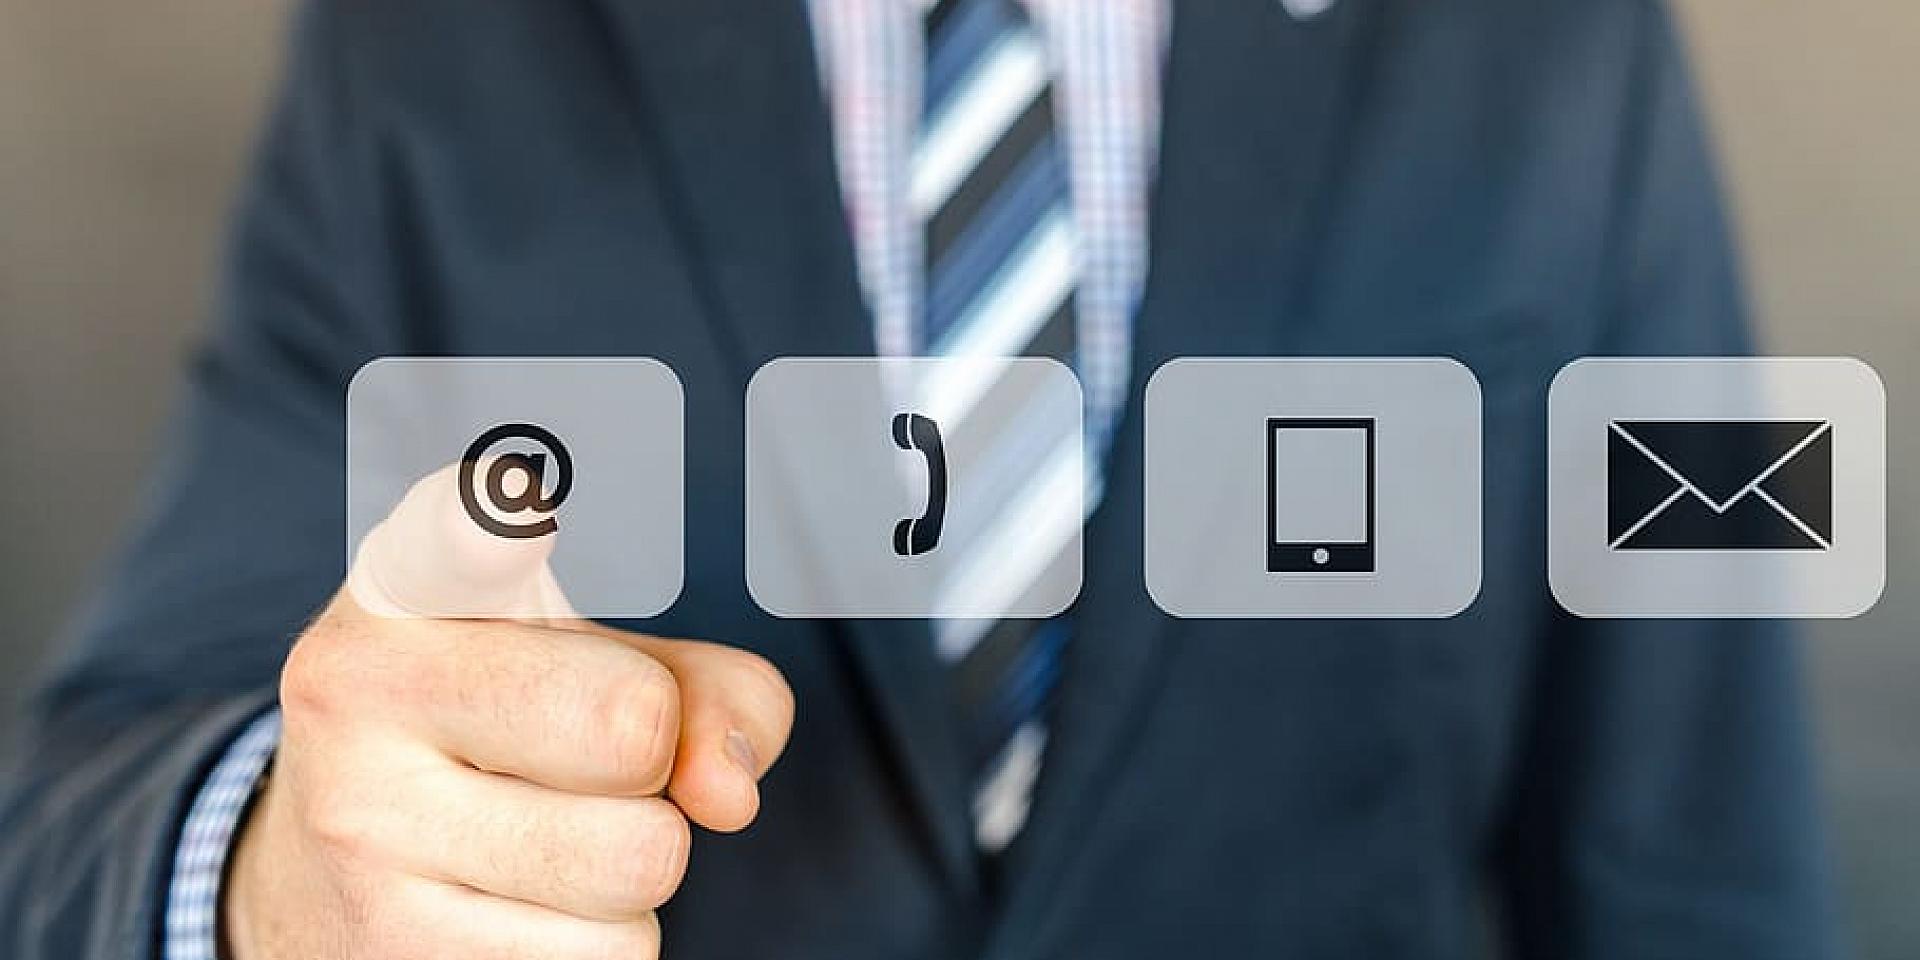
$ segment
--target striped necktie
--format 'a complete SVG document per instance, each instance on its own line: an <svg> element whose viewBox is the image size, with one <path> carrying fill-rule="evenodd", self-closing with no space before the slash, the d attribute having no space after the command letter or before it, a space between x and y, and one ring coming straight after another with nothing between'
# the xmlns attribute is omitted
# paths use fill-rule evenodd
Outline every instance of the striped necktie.
<svg viewBox="0 0 1920 960"><path fill-rule="evenodd" d="M911 203L924 232L926 281L921 342L928 357L975 355L1042 356L1073 363L1076 337L1074 296L1078 267L1065 152L1057 134L1045 51L1024 11L1014 0L939 0L927 10L924 117L911 168ZM1048 709L1058 682L1067 625L1059 619L948 623L940 625L940 654L948 664L973 796L976 839L983 853L998 854L1022 828L1045 746ZM1005 417L1007 433L1018 434L1022 417ZM995 441L1016 446L1023 438L1008 435Z"/></svg>

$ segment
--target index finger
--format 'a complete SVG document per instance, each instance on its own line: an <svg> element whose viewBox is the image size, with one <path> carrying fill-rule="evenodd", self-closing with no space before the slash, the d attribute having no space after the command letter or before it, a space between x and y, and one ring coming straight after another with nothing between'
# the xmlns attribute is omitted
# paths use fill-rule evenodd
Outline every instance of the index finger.
<svg viewBox="0 0 1920 960"><path fill-rule="evenodd" d="M346 582L354 601L369 613L388 618L508 619L537 624L576 625L579 617L552 574L549 562L558 534L527 538L498 537L477 525L462 504L460 490L461 464L452 464L415 483L388 517L373 528L360 544Z"/></svg>

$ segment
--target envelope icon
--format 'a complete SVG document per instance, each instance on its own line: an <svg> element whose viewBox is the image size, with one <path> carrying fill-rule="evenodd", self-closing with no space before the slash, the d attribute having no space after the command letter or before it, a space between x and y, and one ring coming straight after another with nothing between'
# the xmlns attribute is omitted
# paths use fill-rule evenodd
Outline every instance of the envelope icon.
<svg viewBox="0 0 1920 960"><path fill-rule="evenodd" d="M1740 550L1827 550L1833 546L1833 426L1830 420L1614 420L1609 425L1606 467L1609 546L1614 550L1713 551Z"/></svg>

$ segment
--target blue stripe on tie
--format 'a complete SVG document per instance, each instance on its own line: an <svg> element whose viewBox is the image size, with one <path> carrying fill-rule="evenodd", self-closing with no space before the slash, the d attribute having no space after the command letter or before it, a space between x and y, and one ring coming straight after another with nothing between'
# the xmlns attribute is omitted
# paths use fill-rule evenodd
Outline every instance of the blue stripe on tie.
<svg viewBox="0 0 1920 960"><path fill-rule="evenodd" d="M925 294L917 337L926 356L950 356L981 333L1012 353L1031 354L1036 341L1070 358L1074 342L1071 278L1061 277L1052 241L1074 225L1063 145L1056 136L1054 104L1043 83L1026 72L1041 52L1024 11L1015 0L941 0L928 12L921 134L913 168L916 189L938 180L939 199L914 192L924 242ZM1060 681L1069 631L1063 618L1042 621L1001 620L950 661L973 790L994 789L1002 812L989 814L993 832L976 834L984 850L998 851L1018 824L1007 822L1003 770L1013 738L1023 729L1041 728ZM1017 405L1028 398L1010 394L996 399L1014 419L992 440L976 484L961 505L970 509L1001 496L1018 497L1029 488L1032 465L1048 456L1052 444L1042 435L1022 428ZM995 62L1019 68L1021 101L984 102L986 79L1012 79L1014 73L982 72ZM1009 546L1025 554L1045 547L1033 537L1014 537ZM1029 319L1028 310L1046 311Z"/></svg>
<svg viewBox="0 0 1920 960"><path fill-rule="evenodd" d="M931 118L938 115L962 81L1001 35L1021 25L1010 8L1012 0L957 0L956 8L942 23L938 32L928 39L928 64L923 93L923 116Z"/></svg>
<svg viewBox="0 0 1920 960"><path fill-rule="evenodd" d="M1043 716L1057 689L1062 667L1058 656L1034 657L1031 678L1022 678L1019 689L1009 687L1009 696L994 706L1002 712L976 715L976 725L968 759L970 763L970 778L977 786L987 780L995 762L1018 731Z"/></svg>
<svg viewBox="0 0 1920 960"><path fill-rule="evenodd" d="M950 329L974 302L994 287L994 279L1033 235L1034 228L1068 198L1067 174L1052 135L1043 138L1034 151L968 227L941 261L932 266L928 284L928 303L924 335L927 343L937 344L949 339Z"/></svg>

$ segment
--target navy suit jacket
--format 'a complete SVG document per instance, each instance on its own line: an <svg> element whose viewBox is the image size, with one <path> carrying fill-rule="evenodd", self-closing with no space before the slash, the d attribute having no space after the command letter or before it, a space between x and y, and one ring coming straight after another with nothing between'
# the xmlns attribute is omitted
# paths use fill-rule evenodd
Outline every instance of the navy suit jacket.
<svg viewBox="0 0 1920 960"><path fill-rule="evenodd" d="M270 702L288 642L342 579L344 384L377 355L645 355L669 362L687 388L686 591L669 613L638 628L749 646L785 670L801 705L790 751L765 783L763 819L742 836L699 838L684 887L664 912L667 956L678 958L1462 958L1493 942L1524 958L1814 958L1833 949L1790 640L1777 625L1748 622L1579 622L1556 610L1544 585L1544 391L1559 365L1581 354L1733 354L1750 348L1729 243L1678 43L1664 10L1649 0L1341 0L1320 18L1297 20L1273 0L1179 0L1166 68L1164 138L1151 212L1152 265L1137 323L1133 394L1107 462L1108 496L1087 530L1085 582L1050 754L1029 826L990 885L971 854L967 808L924 622L778 620L756 610L743 582L742 409L746 378L774 356L872 354L803 5L792 0L320 0L301 15L289 77L236 220L224 298L138 536L41 697L30 757L5 794L0 859L0 954L19 960L152 957L172 847L193 787L243 720ZM1485 589L1470 612L1449 621L1175 621L1155 609L1142 586L1141 383L1160 363L1179 355L1450 355L1469 364L1485 388Z"/></svg>

